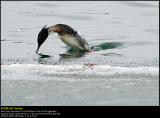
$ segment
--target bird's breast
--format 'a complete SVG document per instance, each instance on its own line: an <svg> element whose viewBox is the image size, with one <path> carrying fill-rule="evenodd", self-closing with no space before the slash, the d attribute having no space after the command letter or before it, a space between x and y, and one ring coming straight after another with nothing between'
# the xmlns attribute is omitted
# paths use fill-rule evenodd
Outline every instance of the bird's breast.
<svg viewBox="0 0 160 118"><path fill-rule="evenodd" d="M83 49L76 39L73 35L64 35L60 36L61 41L63 42L67 45L73 48L83 50Z"/></svg>

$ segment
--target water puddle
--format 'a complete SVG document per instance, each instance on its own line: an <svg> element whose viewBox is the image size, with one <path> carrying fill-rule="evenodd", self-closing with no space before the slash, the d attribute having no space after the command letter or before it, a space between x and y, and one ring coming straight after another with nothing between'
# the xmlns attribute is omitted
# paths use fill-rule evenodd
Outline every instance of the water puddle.
<svg viewBox="0 0 160 118"><path fill-rule="evenodd" d="M124 46L124 43L118 42L106 42L93 46L91 46L91 49L94 51L99 51L109 49L118 48Z"/></svg>

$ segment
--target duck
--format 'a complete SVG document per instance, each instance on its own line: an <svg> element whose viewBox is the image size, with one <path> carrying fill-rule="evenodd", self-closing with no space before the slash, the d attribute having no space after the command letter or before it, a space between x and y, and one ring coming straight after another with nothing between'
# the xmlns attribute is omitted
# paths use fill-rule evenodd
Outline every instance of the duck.
<svg viewBox="0 0 160 118"><path fill-rule="evenodd" d="M41 46L45 41L47 39L48 35L55 33L58 33L60 39L63 43L72 48L75 49L87 52L91 52L91 49L88 43L84 37L79 33L71 27L65 24L58 24L48 27L44 26L38 34L38 36L37 40L38 46L36 52L37 54Z"/></svg>

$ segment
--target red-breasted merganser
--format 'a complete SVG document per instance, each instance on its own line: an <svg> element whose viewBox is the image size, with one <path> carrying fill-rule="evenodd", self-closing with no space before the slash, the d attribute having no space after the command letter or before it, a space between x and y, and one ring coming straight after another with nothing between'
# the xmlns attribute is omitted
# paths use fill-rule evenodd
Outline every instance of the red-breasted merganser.
<svg viewBox="0 0 160 118"><path fill-rule="evenodd" d="M59 35L62 42L63 42L70 47L76 49L80 50L85 51L91 52L91 50L86 40L83 38L82 37L79 33L69 26L64 24L56 24L56 25L46 28L46 26L44 26L40 32L39 32L37 41L38 43L38 47L36 51L38 53L39 48L40 48L43 43L47 38L49 34L51 34L55 32L59 34L57 35Z"/></svg>

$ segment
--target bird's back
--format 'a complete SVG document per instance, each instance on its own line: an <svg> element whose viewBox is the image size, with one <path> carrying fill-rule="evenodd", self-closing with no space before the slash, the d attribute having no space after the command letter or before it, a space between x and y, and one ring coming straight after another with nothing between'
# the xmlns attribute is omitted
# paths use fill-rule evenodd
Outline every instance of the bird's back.
<svg viewBox="0 0 160 118"><path fill-rule="evenodd" d="M60 28L61 30L62 31L57 33L60 35L69 34L70 35L74 35L74 37L77 33L78 32L74 30L74 29L67 25L63 24L59 24L55 25L55 26Z"/></svg>

